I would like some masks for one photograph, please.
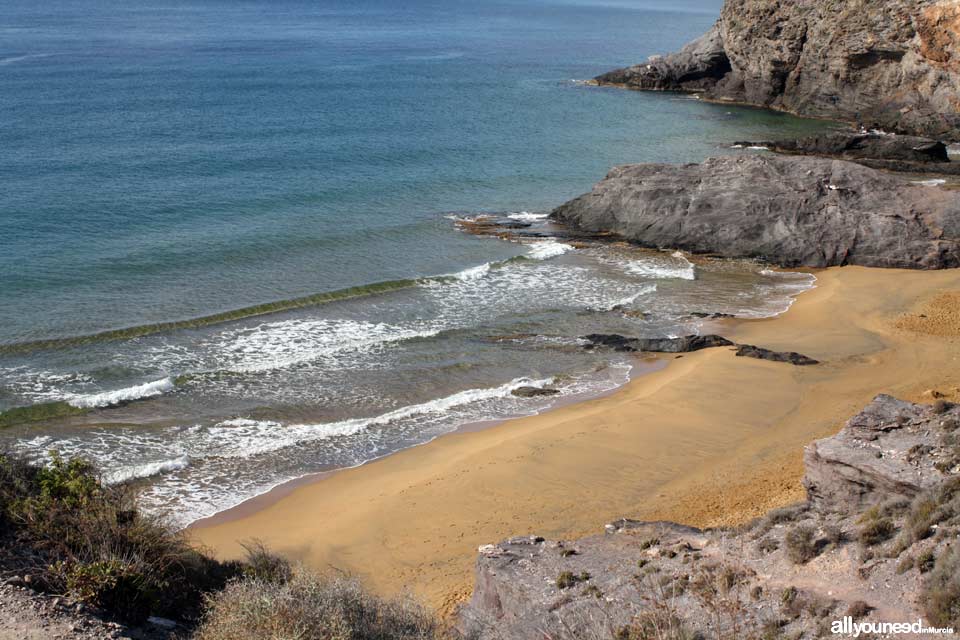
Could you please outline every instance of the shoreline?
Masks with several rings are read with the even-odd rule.
[[[322,481],[336,474],[363,467],[415,448],[428,445],[438,439],[459,434],[475,433],[517,420],[544,415],[571,405],[602,398],[615,394],[630,383],[634,378],[634,372],[641,368],[645,369],[638,375],[643,376],[661,369],[668,364],[659,358],[637,354],[633,359],[627,382],[621,385],[599,392],[584,391],[568,396],[561,396],[553,404],[534,414],[526,416],[505,417],[465,423],[450,432],[439,435],[429,440],[400,449],[349,467],[345,467],[309,473],[281,482],[262,493],[250,497],[231,507],[193,521],[182,529],[187,532],[228,523],[245,518],[280,501],[300,487]]]
[[[960,271],[908,271],[846,267],[817,271],[818,285],[798,298],[787,312],[774,318],[726,322],[722,332],[734,341],[780,350],[794,350],[823,361],[819,366],[801,367],[735,357],[727,348],[659,358],[671,365],[632,380],[612,394],[473,432],[449,434],[367,464],[292,488],[275,502],[228,522],[191,527],[191,537],[223,557],[237,557],[242,539],[259,538],[276,550],[316,568],[353,572],[384,593],[412,590],[442,612],[449,612],[471,592],[476,547],[526,533],[569,539],[600,531],[604,523],[620,517],[653,520],[666,519],[702,527],[737,524],[774,507],[801,499],[802,449],[809,441],[835,433],[846,419],[881,391],[915,399],[931,386],[960,393],[960,347],[954,339],[895,328],[895,319],[941,292],[960,289]]]

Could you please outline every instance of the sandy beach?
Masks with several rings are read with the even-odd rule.
[[[699,526],[730,524],[749,519],[772,507],[802,499],[802,446],[832,433],[879,392],[929,403],[932,389],[956,399],[960,382],[960,270],[924,272],[845,267],[816,272],[818,287],[802,295],[787,314],[770,320],[721,322],[710,329],[733,340],[777,350],[796,351],[823,361],[809,368],[737,357],[725,347],[681,356],[665,356],[669,366],[637,378],[614,394],[478,431],[453,434],[363,466],[305,482],[190,529],[196,540],[226,558],[241,554],[240,541],[258,538],[274,549],[318,569],[334,568],[354,573],[385,594],[410,590],[445,612],[470,594],[477,547],[521,533],[566,538],[601,532],[604,523],[620,517],[673,520]]]

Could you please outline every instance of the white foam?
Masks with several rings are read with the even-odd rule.
[[[184,469],[189,466],[190,460],[188,456],[182,456],[172,459],[120,467],[106,474],[103,479],[109,484],[116,484],[136,479],[148,478]]]
[[[162,379],[117,390],[87,395],[76,395],[67,399],[67,403],[77,408],[94,408],[107,407],[126,402],[160,395],[173,390],[175,386],[172,378],[168,377]]]
[[[404,326],[360,321],[321,319],[294,319],[261,324],[254,327],[222,332],[212,338],[212,344],[205,345],[213,352],[212,370],[239,373],[256,373],[282,369],[317,361],[324,361],[344,351],[367,352],[385,345],[409,339],[431,337],[440,331],[441,327]]]
[[[548,213],[534,213],[523,211],[519,212],[508,214],[508,218],[521,221],[533,222],[547,219],[549,215]]]
[[[947,181],[944,179],[928,179],[926,180],[921,180],[913,181],[913,183],[918,185],[930,187],[944,185]]]
[[[630,260],[622,263],[624,270],[631,274],[647,278],[696,280],[696,267],[681,252],[675,252],[670,256],[674,259],[671,264],[660,260],[648,259],[642,259]]]
[[[605,310],[610,311],[631,305],[640,297],[656,291],[657,289],[656,284],[650,284],[644,286],[634,294],[616,301],[607,306]]]
[[[509,397],[514,389],[524,386],[540,386],[551,383],[551,379],[535,380],[527,378],[519,378],[500,386],[491,388],[470,389],[423,403],[403,407],[374,417],[343,420],[329,423],[284,425],[274,421],[262,421],[240,418],[224,421],[204,430],[207,436],[223,444],[224,448],[218,450],[219,456],[245,458],[315,441],[356,434],[375,426],[383,426],[414,417],[442,414],[461,406],[493,399]]]
[[[0,66],[5,66],[26,60],[44,58],[50,56],[54,54],[30,54],[26,55],[16,56],[0,59]]]
[[[491,267],[491,263],[486,263],[478,266],[465,269],[452,275],[455,278],[459,280],[466,281],[477,280],[489,274]]]
[[[545,260],[559,256],[573,250],[575,248],[568,244],[558,242],[555,240],[545,240],[531,244],[527,256],[528,258],[536,260]]]
[[[758,146],[748,146],[747,149],[752,150],[769,150],[768,147],[764,146],[756,145]]]

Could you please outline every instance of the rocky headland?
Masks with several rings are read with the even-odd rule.
[[[639,164],[614,167],[592,191],[558,207],[550,214],[552,219],[587,233],[606,233],[647,247],[676,249],[731,258],[757,258],[785,267],[823,267],[845,265],[897,268],[932,269],[960,267],[960,192],[915,184],[903,178],[846,161],[809,157],[789,157],[766,154],[711,158],[699,164]]]
[[[474,596],[461,613],[462,625],[480,638],[790,638],[831,636],[831,624],[848,616],[859,622],[925,620],[930,626],[949,626],[957,623],[959,613],[946,604],[960,592],[958,540],[960,533],[960,448],[960,407],[941,401],[931,405],[912,404],[881,394],[835,436],[812,443],[805,451],[807,501],[776,510],[742,527],[702,530],[667,522],[639,522],[624,518],[606,525],[604,533],[578,540],[547,540],[538,536],[524,536],[480,547]]]
[[[695,92],[710,100],[746,103],[804,115],[836,119],[904,133],[957,140],[960,136],[960,6],[952,0],[882,0],[778,2],[767,0],[726,0],[717,24],[706,34],[677,52],[597,76],[596,83],[646,90]]]

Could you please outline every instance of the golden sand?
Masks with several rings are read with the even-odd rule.
[[[192,530],[197,540],[226,558],[240,554],[239,541],[257,537],[276,550],[320,569],[334,567],[356,574],[385,594],[410,589],[444,612],[471,593],[476,548],[520,533],[565,538],[601,532],[603,524],[617,518],[668,519],[700,526],[736,523],[758,515],[772,507],[802,499],[802,446],[834,432],[879,392],[927,402],[936,394],[954,395],[960,385],[960,271],[923,272],[846,267],[818,272],[818,288],[802,295],[789,312],[773,320],[721,322],[713,329],[735,341],[802,353],[823,361],[819,366],[804,367],[735,357],[731,349],[713,349],[670,359],[667,367],[636,379],[614,394],[475,432],[453,434],[355,469],[339,472],[213,519]]]

